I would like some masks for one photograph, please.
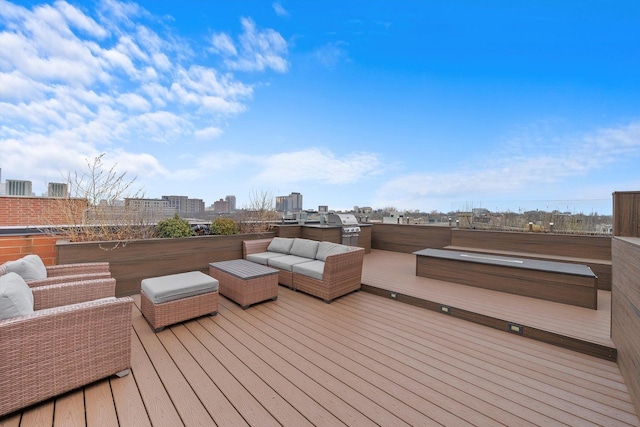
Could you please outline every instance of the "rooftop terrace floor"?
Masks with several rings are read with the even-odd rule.
[[[280,286],[278,300],[257,304],[245,310],[221,296],[219,313],[169,327],[155,335],[139,311],[140,297],[135,295],[132,336],[132,373],[124,378],[110,378],[0,419],[0,426],[65,425],[175,426],[180,425],[323,425],[441,425],[516,426],[523,425],[618,426],[640,426],[619,369],[614,362],[512,334],[366,292],[353,293],[327,304],[316,298]],[[380,250],[366,255],[363,282],[376,271],[371,263],[391,274],[397,284],[409,279],[392,273],[394,268],[409,268],[411,254],[397,259]],[[460,300],[474,299],[463,288]]]

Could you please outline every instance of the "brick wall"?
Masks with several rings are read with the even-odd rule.
[[[56,241],[60,239],[54,236],[44,235],[23,235],[21,236],[0,236],[0,265],[8,261],[16,260],[26,255],[33,254],[39,255],[43,261],[45,265],[56,265]]]
[[[71,221],[66,217],[67,212],[83,212],[86,206],[86,200],[82,199],[68,199],[41,197],[7,196],[0,196],[0,226],[13,226],[22,227],[44,225],[56,225],[69,224]]]

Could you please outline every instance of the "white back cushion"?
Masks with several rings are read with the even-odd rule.
[[[18,260],[7,262],[5,265],[7,272],[12,272],[18,274],[25,280],[37,280],[47,278],[47,273],[46,268],[38,255],[28,255]]]

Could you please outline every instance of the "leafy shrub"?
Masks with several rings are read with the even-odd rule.
[[[193,236],[194,234],[190,225],[188,221],[180,218],[177,213],[171,218],[159,221],[156,227],[156,231],[158,236],[162,238],[175,238]]]
[[[211,223],[210,230],[211,234],[218,235],[226,235],[239,234],[240,230],[238,224],[233,220],[229,218],[218,218]]]

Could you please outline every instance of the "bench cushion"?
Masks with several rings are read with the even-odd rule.
[[[278,268],[282,270],[292,271],[293,264],[294,265],[302,263],[313,262],[310,259],[303,257],[292,255],[283,255],[285,256],[276,257],[269,259],[269,266],[271,267]]]
[[[307,258],[311,260],[315,259],[319,246],[319,242],[307,239],[295,238],[291,247],[290,254],[295,256]]]
[[[219,285],[218,280],[210,276],[199,271],[194,271],[190,272],[182,273],[143,279],[141,283],[141,289],[149,299],[155,304],[163,303],[218,290]]]
[[[268,265],[269,259],[277,257],[286,256],[285,254],[276,252],[264,252],[251,254],[246,255],[246,260],[254,262],[260,264],[264,265]]]
[[[317,260],[293,265],[292,268],[294,273],[303,275],[311,277],[318,280],[323,280],[323,275],[325,263],[324,261]]]

